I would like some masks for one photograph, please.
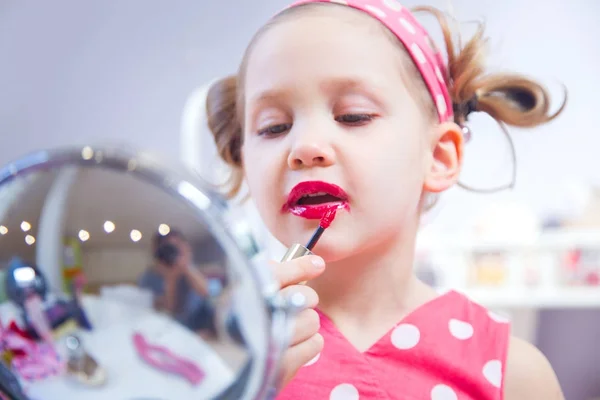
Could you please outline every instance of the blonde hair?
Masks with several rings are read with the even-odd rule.
[[[463,126],[471,112],[485,112],[497,121],[510,141],[505,125],[528,128],[538,126],[553,120],[562,112],[566,104],[566,95],[557,112],[550,113],[551,100],[548,91],[539,83],[534,80],[518,74],[502,73],[487,73],[484,62],[487,39],[484,34],[484,25],[480,24],[472,37],[463,45],[455,37],[448,18],[439,10],[432,6],[414,7],[413,12],[426,14],[435,17],[442,31],[448,59],[448,87],[454,106],[454,118],[456,123]],[[243,182],[242,158],[241,149],[243,142],[243,84],[246,65],[248,57],[254,44],[269,28],[280,22],[284,18],[327,5],[327,3],[313,3],[289,9],[280,14],[259,30],[246,50],[237,75],[228,76],[214,83],[209,90],[206,105],[209,127],[213,135],[220,157],[233,169],[226,188],[226,196],[231,197],[237,195]],[[423,98],[430,106],[430,110],[434,115],[435,107],[422,79],[415,79],[422,88]],[[404,48],[400,41],[389,30],[385,29],[391,39]],[[411,73],[421,77],[415,65],[411,62]]]

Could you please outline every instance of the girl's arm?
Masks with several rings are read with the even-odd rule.
[[[518,338],[512,337],[510,341],[505,374],[504,397],[505,400],[531,400],[535,399],[554,400],[564,400],[564,396],[556,376],[549,362],[543,354],[534,346]]]

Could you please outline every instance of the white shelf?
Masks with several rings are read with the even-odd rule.
[[[513,238],[504,238],[488,239],[476,237],[464,237],[460,238],[452,237],[419,238],[417,242],[417,248],[420,250],[435,251],[477,251],[496,250],[500,249],[509,251],[530,250],[556,250],[571,249],[575,247],[596,247],[600,248],[600,231],[596,230],[590,230],[586,231],[568,231],[546,232],[535,238],[529,240],[525,240]]]
[[[523,288],[522,290],[508,289],[484,289],[482,288],[462,290],[462,292],[475,301],[489,308],[534,308],[538,309],[551,308],[561,308],[565,309],[580,308],[600,308],[600,287],[595,288],[591,287],[575,288],[537,289]]]
[[[546,308],[600,308],[600,286],[562,286],[561,278],[563,274],[561,260],[564,251],[578,249],[600,249],[600,231],[596,230],[586,231],[563,231],[545,232],[537,237],[526,240],[515,238],[497,238],[493,239],[476,237],[430,237],[419,240],[417,248],[419,252],[428,254],[428,259],[440,275],[440,282],[443,286],[456,288],[486,307],[514,309],[521,308],[541,309]],[[502,287],[470,287],[468,283],[472,272],[471,255],[475,253],[488,253],[500,252],[506,254],[506,277]],[[538,277],[538,286],[530,287],[525,284],[525,277],[533,269]],[[597,265],[600,269],[600,258]]]

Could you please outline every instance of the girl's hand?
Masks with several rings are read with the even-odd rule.
[[[314,255],[308,255],[286,262],[273,264],[273,273],[280,285],[282,296],[287,297],[299,292],[306,297],[306,308],[296,316],[295,325],[289,348],[284,353],[282,362],[283,374],[282,388],[286,386],[299,369],[319,354],[323,347],[323,337],[319,334],[320,320],[318,313],[314,309],[318,304],[318,295],[313,289],[300,283],[316,278],[325,270],[325,263],[323,259]]]

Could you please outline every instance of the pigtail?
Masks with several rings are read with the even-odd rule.
[[[442,31],[448,59],[447,75],[446,79],[452,100],[455,122],[461,126],[466,133],[470,133],[467,123],[469,115],[474,112],[485,112],[496,120],[509,144],[512,161],[512,179],[508,185],[486,189],[474,188],[459,182],[458,185],[468,190],[483,193],[489,193],[512,188],[516,180],[516,153],[514,144],[506,126],[526,128],[535,127],[550,122],[562,113],[566,105],[567,96],[566,89],[563,102],[555,113],[550,113],[551,97],[546,88],[534,80],[517,74],[487,72],[485,66],[485,55],[487,40],[484,34],[484,23],[479,25],[474,35],[463,45],[459,35],[456,43],[446,16],[440,10],[425,6],[414,8],[415,12],[425,12],[435,17]]]
[[[448,60],[448,85],[453,102],[456,122],[462,125],[468,119],[468,115],[473,112],[484,112],[488,114],[501,124],[512,126],[528,128],[538,126],[551,121],[562,112],[566,104],[566,90],[564,101],[556,112],[550,114],[551,99],[547,89],[532,79],[516,74],[494,73],[487,73],[485,66],[485,54],[487,39],[484,35],[484,25],[480,24],[474,35],[463,46],[459,40],[457,45],[453,38],[453,33],[446,17],[442,12],[432,7],[417,7],[415,11],[428,13],[437,19],[443,34]]]
[[[219,156],[226,164],[232,168],[232,173],[227,183],[226,194],[230,199],[239,193],[243,179],[241,149],[243,137],[242,134],[242,127],[238,115],[238,80],[236,76],[229,76],[214,83],[209,89],[206,102],[206,109],[208,120],[208,125],[213,135]]]

